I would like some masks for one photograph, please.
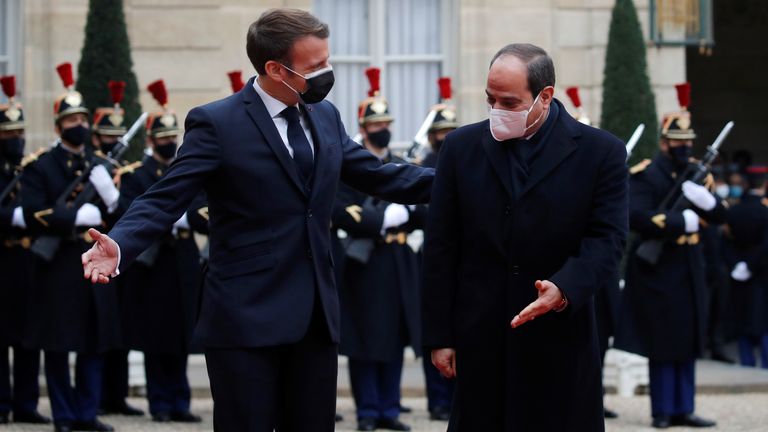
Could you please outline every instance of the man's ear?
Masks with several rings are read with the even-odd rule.
[[[554,96],[554,92],[555,90],[553,86],[548,86],[541,90],[540,100],[541,99],[546,107],[547,106],[553,101]]]
[[[270,60],[265,63],[264,68],[265,68],[266,76],[275,81],[283,81],[283,72],[284,68],[283,65],[278,62],[273,60]]]

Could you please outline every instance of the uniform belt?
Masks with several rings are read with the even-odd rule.
[[[700,240],[700,237],[698,233],[692,233],[694,234],[686,235],[681,235],[681,236],[677,238],[676,243],[678,245],[695,245],[699,244]]]
[[[32,241],[31,237],[25,236],[27,237],[5,239],[3,243],[6,248],[20,247],[24,249],[28,249],[31,247]]]
[[[408,235],[404,232],[400,232],[398,233],[388,233],[383,240],[384,244],[396,244],[403,245],[407,244]]]

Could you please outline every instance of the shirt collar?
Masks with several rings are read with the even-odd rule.
[[[259,85],[258,77],[254,79],[253,86],[255,90],[262,100],[271,118],[281,117],[281,114],[284,109],[287,108],[287,105],[270,95]]]

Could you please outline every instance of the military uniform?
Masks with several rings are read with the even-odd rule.
[[[754,353],[755,345],[759,347],[762,368],[768,368],[768,273],[766,269],[768,265],[768,201],[765,197],[764,184],[767,167],[753,166],[746,170],[753,188],[743,195],[740,202],[728,210],[727,227],[728,237],[726,258],[731,278],[732,291],[731,298],[739,344],[740,360],[742,365],[753,367],[757,365]]]
[[[631,169],[629,216],[631,229],[637,234],[627,260],[626,287],[623,293],[621,321],[615,345],[619,348],[649,357],[650,393],[655,427],[667,427],[671,425],[710,426],[715,424],[693,416],[695,389],[694,377],[695,359],[704,349],[709,306],[707,285],[705,279],[705,265],[699,227],[708,223],[723,223],[725,216],[725,208],[722,202],[704,190],[712,207],[706,210],[693,205],[683,211],[673,210],[669,208],[683,192],[676,185],[686,171],[688,156],[680,157],[676,163],[671,149],[669,155],[662,154]],[[663,122],[662,136],[668,142],[674,140],[691,141],[696,135],[690,127],[690,115],[684,110],[667,116]],[[655,265],[645,261],[638,253],[638,246],[649,239],[660,239],[665,242],[658,261]],[[674,194],[664,208],[660,208],[668,194],[675,189]]]
[[[37,279],[30,297],[35,306],[28,315],[27,336],[25,342],[32,348],[45,350],[46,376],[56,430],[64,431],[86,427],[90,430],[113,430],[96,419],[100,396],[103,361],[102,354],[118,344],[120,331],[117,316],[117,287],[113,283],[97,286],[84,279],[80,264],[80,256],[91,247],[93,242],[87,234],[87,228],[101,225],[109,213],[105,204],[99,204],[98,212],[88,202],[76,209],[71,204],[88,182],[86,178],[72,192],[63,206],[58,200],[93,162],[92,155],[85,143],[84,125],[79,124],[81,143],[71,143],[68,147],[60,138],[53,148],[25,169],[22,181],[24,215],[30,230],[34,235],[59,237],[61,244],[50,262],[36,256],[34,264]],[[82,96],[74,90],[71,65],[59,65],[58,70],[68,92],[58,98],[54,106],[54,114],[58,125],[67,117],[89,112],[82,104]],[[76,386],[71,385],[68,352],[77,352]],[[71,146],[81,144],[85,151],[76,151]],[[67,129],[62,129],[62,135],[69,134]]]
[[[431,124],[428,130],[428,135],[431,149],[420,164],[425,167],[436,168],[442,140],[437,137],[437,132],[450,132],[459,127],[456,117],[456,109],[451,103],[451,80],[447,77],[441,77],[438,81],[442,101],[430,109],[435,113]],[[432,362],[430,353],[426,352],[422,360],[425,377],[428,409],[431,419],[449,421],[455,385],[454,381],[441,376],[439,372]],[[419,262],[421,262],[422,251],[420,251]]]
[[[389,227],[385,225],[385,214],[391,204],[354,190],[342,184],[339,189],[332,219],[334,230],[341,229],[347,233],[343,247],[346,255],[343,282],[339,284],[341,330],[340,353],[349,357],[350,380],[357,409],[360,430],[372,430],[375,426],[400,430],[410,430],[407,426],[399,422],[400,406],[400,385],[404,347],[410,344],[419,356],[421,349],[421,338],[418,268],[417,256],[407,243],[408,233],[423,227],[426,211],[423,206],[408,208],[400,206],[408,212],[407,222]],[[367,72],[371,81],[371,96],[361,103],[359,111],[360,128],[364,130],[373,122],[392,122],[386,101],[378,95],[378,70],[371,68]],[[372,131],[366,135],[365,140],[379,149],[384,163],[406,163],[403,159],[393,156],[386,148],[389,140],[388,125],[374,139]]]
[[[0,203],[0,272],[3,276],[4,281],[0,290],[0,424],[8,422],[10,410],[14,412],[14,421],[40,423],[51,421],[36,413],[39,394],[38,381],[40,352],[22,347],[26,312],[30,305],[28,298],[32,282],[32,259],[29,249],[31,242],[21,208],[20,184],[18,180],[24,167],[34,160],[41,152],[34,153],[23,159],[24,143],[23,133],[25,125],[22,107],[15,99],[15,76],[0,77],[3,90],[9,100],[8,104],[0,106],[0,131],[4,136],[0,138],[0,189],[4,194]],[[8,352],[13,348],[13,387],[10,380],[10,366]]]
[[[189,413],[191,393],[187,377],[187,358],[191,348],[191,337],[197,314],[202,276],[199,250],[194,238],[193,232],[208,234],[208,210],[205,198],[202,194],[192,202],[184,217],[185,224],[178,223],[164,237],[143,253],[121,278],[124,284],[127,315],[127,336],[129,348],[144,352],[144,362],[147,381],[147,396],[150,411],[155,421],[200,421]],[[120,211],[126,211],[132,202],[160,179],[166,172],[170,158],[166,162],[147,155],[141,163],[133,164],[121,170]],[[167,97],[164,84],[152,84],[154,93],[165,110],[150,115],[147,120],[147,129],[150,139],[178,136],[179,131],[176,116],[165,108]]]

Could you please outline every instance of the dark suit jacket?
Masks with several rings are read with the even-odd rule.
[[[518,195],[513,192],[511,166],[505,145],[491,138],[488,120],[464,127],[448,135],[442,147],[429,212],[425,250],[424,345],[431,348],[454,347],[457,353],[457,387],[450,429],[454,431],[519,431],[598,431],[603,429],[601,374],[592,297],[597,289],[613,276],[619,262],[627,232],[627,175],[624,144],[608,133],[576,122],[557,101],[559,113]],[[549,279],[563,291],[571,303],[563,313],[550,312],[514,330],[509,326],[513,317],[537,298],[536,279]]]
[[[420,203],[428,200],[434,172],[409,165],[385,165],[348,137],[335,107],[326,101],[308,106],[307,113],[315,144],[314,178],[309,187],[301,183],[295,165],[262,101],[253,88],[253,78],[241,91],[227,98],[193,109],[186,118],[184,142],[175,161],[162,179],[135,201],[110,234],[121,247],[121,269],[125,267],[178,219],[201,189],[205,188],[209,201],[210,233],[210,257],[196,330],[198,340],[204,348],[255,347],[294,343],[303,337],[309,325],[315,296],[319,295],[332,339],[339,341],[339,314],[330,247],[331,212],[339,180],[367,193],[402,203]]]

